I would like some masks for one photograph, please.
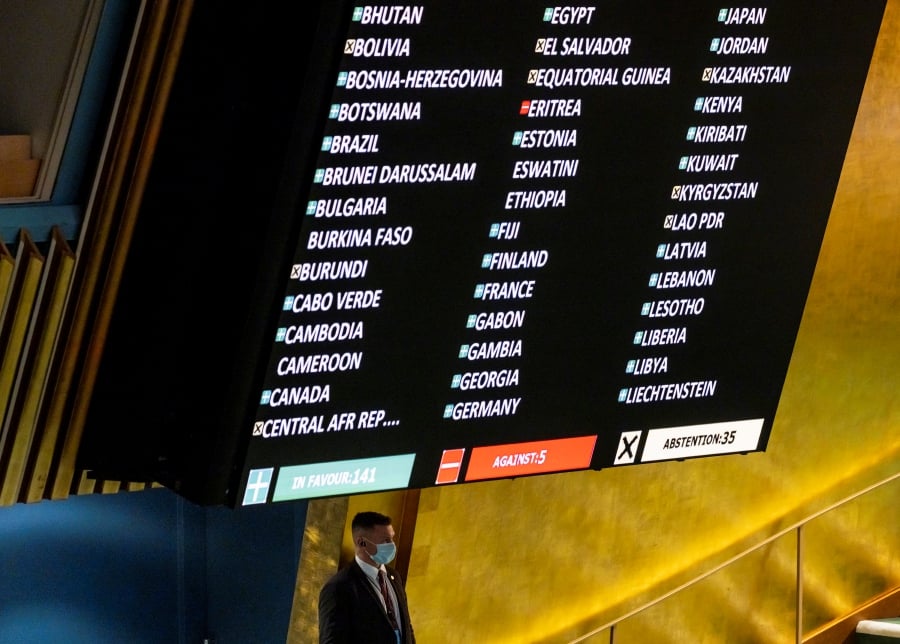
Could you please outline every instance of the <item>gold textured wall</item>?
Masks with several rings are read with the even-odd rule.
[[[568,642],[675,587],[824,506],[900,470],[900,130],[900,0],[889,2],[767,452],[422,490],[407,585],[418,640],[423,643],[520,644],[526,642]],[[615,629],[615,642],[792,642],[795,635],[795,537],[791,534]],[[894,501],[900,488],[895,485],[810,524],[804,565],[806,629],[842,614],[879,589],[900,585],[900,517]],[[610,641],[606,631],[590,641]]]

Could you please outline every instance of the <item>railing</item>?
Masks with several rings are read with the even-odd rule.
[[[803,528],[812,521],[825,515],[896,480],[900,480],[900,471],[830,505],[766,538],[753,546],[742,551],[700,575],[674,588],[651,601],[636,608],[569,642],[569,644],[578,644],[609,630],[609,644],[614,644],[616,627],[631,618],[658,605],[688,588],[708,578],[747,556],[767,546],[793,532],[796,532],[796,621],[795,640],[797,644],[802,643],[803,631],[803,572],[802,568],[803,554]]]

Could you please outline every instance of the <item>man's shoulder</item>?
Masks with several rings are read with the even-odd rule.
[[[351,580],[357,580],[364,574],[355,560],[352,560],[340,569],[330,577],[326,584],[337,584],[344,583]]]

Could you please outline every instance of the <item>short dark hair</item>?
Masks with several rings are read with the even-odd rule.
[[[368,530],[380,525],[383,526],[391,525],[392,521],[389,516],[373,511],[364,511],[356,514],[353,519],[351,525],[351,531],[355,533],[360,530]]]

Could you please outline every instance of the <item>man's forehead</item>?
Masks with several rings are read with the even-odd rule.
[[[395,533],[394,529],[392,525],[388,524],[389,525],[375,525],[370,529],[370,533],[374,539],[378,539],[393,538]]]

